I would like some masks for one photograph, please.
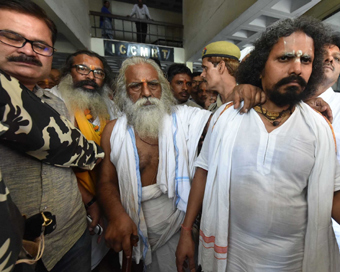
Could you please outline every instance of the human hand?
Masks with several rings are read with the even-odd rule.
[[[240,111],[242,113],[247,113],[250,109],[256,105],[261,104],[263,104],[266,100],[266,96],[264,92],[259,88],[255,86],[248,84],[240,84],[242,85],[238,85],[234,88],[229,100],[229,101],[233,101],[235,109],[239,108],[241,100],[242,101],[244,101],[244,104]]]
[[[91,236],[95,234],[94,229],[98,224],[104,229],[104,220],[103,220],[100,208],[97,202],[94,202],[91,206],[87,208],[87,214],[91,216],[92,221],[89,225],[88,228],[90,232]],[[103,232],[99,235],[98,236],[97,243],[101,243],[100,242],[102,238]]]
[[[99,223],[101,215],[101,212],[98,204],[96,200],[91,206],[87,208],[87,214],[91,216],[92,221],[89,225],[88,228],[92,235],[94,234],[93,230],[98,223]]]
[[[183,272],[183,266],[185,267],[188,265],[184,262],[188,261],[189,265],[189,268],[191,272],[195,272],[195,264],[194,257],[195,247],[191,231],[186,230],[182,228],[181,233],[176,252],[176,261],[177,271],[179,272]]]
[[[128,214],[122,212],[117,220],[112,220],[114,221],[109,222],[108,226],[105,232],[105,239],[107,246],[113,249],[117,252],[123,250],[127,257],[131,257],[132,253],[131,246],[131,237],[138,236],[137,227]],[[134,240],[133,246],[137,246],[138,240]]]
[[[332,111],[328,103],[323,100],[322,98],[318,97],[316,98],[311,98],[305,101],[303,101],[309,105],[309,106],[318,111],[328,119],[331,123],[333,122],[333,118]]]

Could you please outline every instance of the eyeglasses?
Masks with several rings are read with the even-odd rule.
[[[28,39],[27,39],[19,34],[11,31],[4,30],[0,30],[0,42],[13,47],[20,48],[24,47],[26,43],[30,43],[32,47],[32,50],[36,53],[43,56],[52,56],[56,50],[52,47],[40,41],[32,41]]]
[[[99,69],[94,69],[92,70],[88,67],[85,65],[79,64],[77,65],[73,65],[72,68],[76,68],[76,70],[79,74],[83,75],[87,75],[91,72],[93,72],[94,77],[99,79],[103,79],[105,78],[105,74],[103,70]]]

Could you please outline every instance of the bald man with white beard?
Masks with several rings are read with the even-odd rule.
[[[134,57],[124,61],[117,80],[115,101],[117,106],[123,115],[117,119],[108,123],[103,133],[101,144],[106,155],[102,165],[101,174],[98,186],[99,199],[109,222],[105,235],[106,243],[117,252],[123,249],[127,256],[131,256],[138,263],[142,260],[149,271],[176,271],[175,252],[186,207],[191,181],[194,172],[193,163],[197,155],[197,148],[200,137],[210,116],[210,112],[196,108],[176,104],[168,83],[159,67],[152,61],[139,57]],[[131,235],[139,236],[139,241],[132,253],[130,247],[130,239]]]

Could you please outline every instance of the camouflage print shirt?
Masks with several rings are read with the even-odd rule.
[[[47,269],[50,270],[76,242],[81,236],[86,228],[86,214],[78,188],[77,181],[72,169],[66,168],[61,168],[41,163],[41,162],[12,149],[7,141],[0,141],[0,168],[2,172],[2,176],[11,193],[12,199],[22,213],[29,217],[42,211],[49,211],[56,215],[57,227],[55,231],[45,237],[45,251],[42,259]],[[67,111],[63,102],[58,98],[48,92],[38,87],[35,90],[36,96],[41,98],[44,102],[56,110],[62,115],[67,116]],[[54,124],[46,127],[47,133],[43,133],[43,137],[49,137],[54,138],[56,132],[60,137],[60,128],[64,127]],[[4,111],[5,113],[16,111],[23,105],[12,105]],[[3,88],[7,87],[6,79],[1,74],[1,84]],[[22,126],[27,125],[27,123],[18,124]],[[53,141],[48,141],[44,140],[52,145]],[[41,111],[41,116],[45,113]],[[58,164],[63,164],[60,160]],[[24,121],[20,117],[19,120]]]

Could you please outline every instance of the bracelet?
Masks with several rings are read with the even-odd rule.
[[[85,205],[86,209],[88,209],[95,201],[96,203],[96,197],[94,196],[91,201],[86,204]]]
[[[182,224],[181,223],[181,228],[184,230],[188,231],[192,231],[192,227],[186,227]]]

